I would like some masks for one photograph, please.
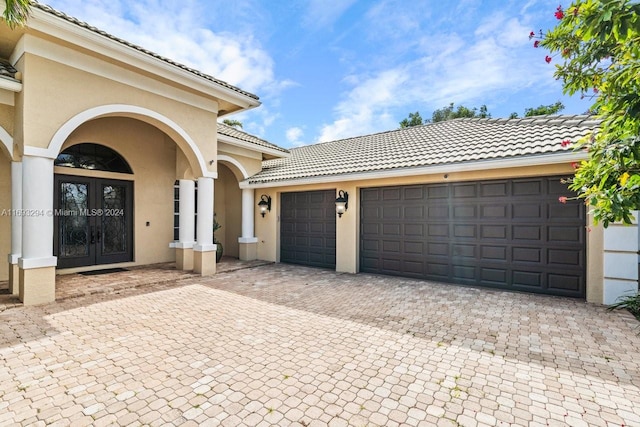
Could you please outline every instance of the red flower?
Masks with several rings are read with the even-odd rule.
[[[559,20],[560,20],[564,17],[564,13],[561,4],[557,9],[554,15]]]
[[[538,41],[537,39],[534,43],[534,48],[538,48],[540,43],[539,39]]]
[[[535,35],[534,31],[531,31],[529,35],[529,39],[533,38]]]
[[[567,197],[565,196],[560,196],[558,199],[560,203],[561,203],[565,204],[567,201]]]
[[[548,64],[549,63],[553,60],[552,59],[551,57],[547,55],[546,57],[545,55],[545,60]]]
[[[579,168],[579,163],[575,162],[572,162],[571,164],[572,168],[576,169]]]
[[[599,92],[598,88],[595,88],[594,86],[593,91],[594,93],[598,93]]]
[[[561,142],[561,146],[564,147],[566,147],[572,144],[572,142],[570,140],[566,139]]]

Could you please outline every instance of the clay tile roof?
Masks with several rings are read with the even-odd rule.
[[[0,77],[2,78],[6,78],[12,80],[16,80],[15,77],[17,71],[9,62],[0,59]]]
[[[195,75],[243,95],[253,99],[258,100],[258,96],[248,92],[244,91],[237,87],[197,70],[184,65],[134,44],[110,34],[76,18],[70,16],[47,5],[39,3],[35,1],[31,1],[31,5],[43,11],[100,35],[150,56],[165,62]]]
[[[260,146],[266,148],[279,151],[283,153],[289,153],[289,150],[278,146],[267,141],[259,138],[255,136],[239,130],[233,127],[220,122],[218,122],[218,126],[217,130],[219,134],[225,135],[239,140]]]
[[[264,161],[262,171],[246,180],[251,184],[256,184],[308,178],[334,176],[337,180],[341,174],[352,174],[432,166],[477,161],[506,159],[527,156],[536,156],[570,151],[572,149],[561,146],[561,141],[568,139],[574,141],[596,129],[600,122],[592,116],[585,115],[565,116],[552,116],[548,115],[515,119],[457,119],[306,146],[290,149],[290,157]]]

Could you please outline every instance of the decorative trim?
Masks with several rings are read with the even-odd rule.
[[[34,269],[50,267],[57,267],[57,257],[46,257],[42,258],[27,258],[29,259],[21,258],[18,261],[19,267],[24,270],[30,269]]]
[[[238,239],[238,243],[243,244],[249,244],[258,243],[258,238],[256,237],[239,237]]]
[[[13,142],[14,144],[13,138],[1,125],[0,128],[0,141],[2,141],[2,145],[6,148],[9,158],[13,160],[14,156],[13,155]]]
[[[361,172],[345,174],[326,175],[315,177],[271,181],[260,183],[250,183],[245,180],[239,184],[241,189],[274,188],[288,186],[298,186],[312,184],[365,180],[371,180],[387,178],[407,177],[424,175],[445,174],[457,172],[467,172],[497,169],[515,168],[531,166],[541,166],[574,162],[587,159],[587,152],[570,152],[559,154],[545,155],[533,157],[519,157],[512,159],[488,160],[468,162],[464,162],[453,164],[396,169],[380,170],[368,172]]]
[[[178,242],[174,242],[169,246],[178,249],[193,249],[195,242],[182,242],[176,241]]]
[[[13,92],[21,92],[23,86],[21,82],[7,79],[8,78],[0,78],[0,89],[4,89]]]
[[[286,158],[290,157],[290,153],[285,152],[246,141],[233,137],[224,134],[218,133],[218,141],[226,143],[231,145],[266,154],[271,155],[278,158]]]
[[[217,179],[217,172],[208,171],[203,156],[194,140],[176,123],[167,117],[159,113],[142,107],[124,104],[110,104],[91,108],[80,113],[70,119],[60,127],[51,140],[47,149],[25,146],[25,154],[44,157],[55,159],[61,151],[62,146],[72,132],[82,124],[90,120],[106,116],[112,116],[115,114],[130,114],[136,116],[140,116],[155,120],[169,127],[177,133],[189,146],[196,157],[200,168],[200,173],[205,177]]]
[[[216,244],[205,244],[203,245],[199,244],[195,244],[193,247],[194,252],[214,252],[218,249]]]
[[[236,167],[241,173],[243,177],[243,179],[247,179],[250,176],[245,168],[239,161],[234,158],[230,156],[218,154],[217,159],[218,163],[219,162],[221,161],[230,163]]]
[[[208,79],[149,54],[95,32],[37,8],[33,8],[31,18],[28,24],[29,28],[36,30],[97,53],[145,71],[155,74],[155,75],[214,96],[238,106],[243,109],[255,108],[261,104],[258,100]],[[23,52],[18,53],[14,52],[11,59],[19,58]]]
[[[21,256],[21,254],[9,254],[8,257],[8,263],[12,265],[15,265],[19,263],[19,260]]]

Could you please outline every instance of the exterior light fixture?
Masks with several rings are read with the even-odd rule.
[[[344,212],[348,209],[348,193],[342,190],[340,190],[338,194],[338,199],[337,197],[335,201],[336,207],[336,212],[340,218]]]
[[[271,210],[271,197],[267,195],[262,195],[261,198],[260,202],[258,202],[258,206],[260,210],[260,214],[264,217],[265,217],[266,212]]]

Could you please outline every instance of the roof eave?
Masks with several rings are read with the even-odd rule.
[[[420,175],[445,174],[459,172],[470,172],[483,170],[515,168],[520,167],[550,165],[575,162],[587,159],[587,153],[583,151],[570,151],[566,152],[508,158],[451,163],[447,164],[396,169],[389,169],[372,171],[319,176],[303,178],[277,180],[265,182],[250,183],[251,177],[239,183],[241,188],[250,188],[254,189],[290,186],[297,186],[322,183],[381,179],[386,178],[396,178]]]
[[[290,152],[285,152],[275,149],[263,146],[246,141],[233,137],[219,133],[218,134],[218,141],[226,143],[235,146],[258,152],[271,156],[274,158],[286,158],[290,156]]]
[[[257,107],[261,104],[255,95],[245,94],[229,88],[165,61],[79,25],[73,23],[46,11],[33,7],[27,24],[28,28],[41,32],[92,51],[150,73],[162,78],[170,80],[235,105],[240,109],[248,109]],[[15,51],[10,60],[11,64],[15,64],[23,52]]]

